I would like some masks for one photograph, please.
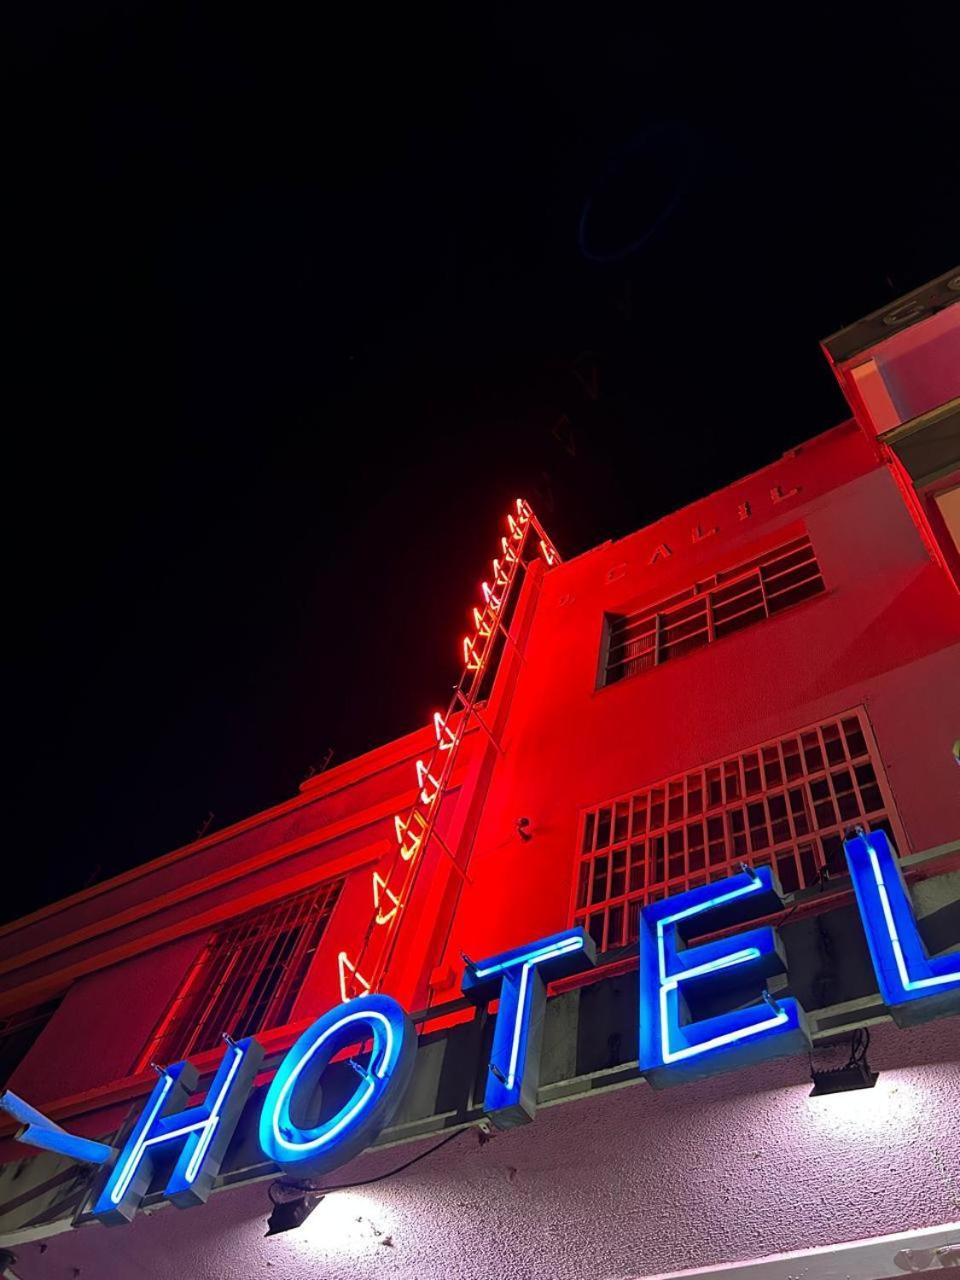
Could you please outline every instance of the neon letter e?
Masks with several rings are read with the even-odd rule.
[[[810,1044],[803,1008],[793,999],[773,1000],[764,989],[765,978],[786,971],[782,947],[772,928],[763,927],[696,945],[689,945],[690,938],[729,927],[776,910],[782,904],[769,867],[761,867],[651,904],[641,911],[639,959],[640,1070],[654,1087],[663,1087],[807,1049]],[[728,1006],[725,1012],[712,1011],[718,998]],[[762,1001],[748,1004],[747,999],[763,991]]]

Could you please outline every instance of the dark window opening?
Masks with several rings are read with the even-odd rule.
[[[237,1039],[287,1022],[344,883],[341,878],[228,922],[210,936],[137,1066],[141,1070],[153,1062],[168,1064],[216,1047],[225,1034]]]

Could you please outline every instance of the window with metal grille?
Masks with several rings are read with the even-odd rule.
[[[722,572],[653,607],[629,614],[607,616],[606,651],[601,679],[603,687],[652,668],[769,617],[824,590],[824,581],[809,538],[802,535],[755,559]]]
[[[580,835],[580,856],[573,913],[575,923],[586,928],[602,951],[636,940],[640,906],[735,873],[738,862],[773,865],[786,892],[812,886],[821,878],[821,866],[834,875],[847,871],[841,838],[848,825],[860,823],[869,829],[885,829],[895,847],[903,847],[891,820],[893,810],[864,715],[854,711],[664,781],[584,813]]]
[[[139,1070],[153,1062],[167,1064],[218,1046],[224,1034],[237,1038],[286,1024],[344,883],[340,878],[232,920],[210,936],[137,1066]]]

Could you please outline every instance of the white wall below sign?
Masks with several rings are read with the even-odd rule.
[[[932,1230],[960,1219],[960,1019],[955,1016],[903,1031],[889,1024],[874,1028],[869,1061],[881,1074],[876,1090],[811,1099],[806,1058],[783,1059],[664,1092],[642,1084],[541,1109],[534,1124],[499,1134],[481,1146],[472,1129],[397,1177],[329,1196],[300,1230],[264,1239],[269,1206],[265,1181],[215,1193],[202,1209],[167,1208],[143,1213],[129,1226],[110,1231],[96,1224],[49,1238],[42,1254],[37,1243],[16,1244],[20,1280],[60,1280],[75,1268],[97,1280],[231,1279],[236,1275],[302,1280],[451,1280],[608,1280],[706,1269],[911,1231]],[[372,1150],[336,1172],[335,1182],[358,1181],[386,1173],[436,1142],[435,1136],[415,1145]],[[775,1280],[868,1280],[852,1270],[827,1278],[801,1260]],[[876,1271],[870,1280],[896,1275],[895,1268]]]

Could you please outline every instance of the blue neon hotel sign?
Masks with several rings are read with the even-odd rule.
[[[639,949],[639,1070],[653,1087],[664,1087],[804,1050],[811,1043],[804,1010],[795,999],[777,994],[787,968],[775,927],[738,928],[778,911],[783,902],[771,870],[763,866],[652,904],[641,911]],[[328,1173],[370,1146],[395,1115],[413,1074],[417,1035],[407,1012],[388,995],[370,994],[332,1008],[309,1027],[287,1053],[270,1083],[260,1112],[258,1137],[264,1156],[285,1173],[304,1178]],[[67,1133],[12,1093],[0,1094],[0,1107],[22,1123],[21,1141],[104,1168],[91,1213],[105,1224],[131,1221],[154,1180],[157,1155],[170,1167],[163,1195],[181,1208],[206,1201],[262,1065],[263,1049],[253,1038],[228,1044],[204,1100],[190,1105],[199,1080],[189,1061],[166,1067],[120,1149]],[[590,968],[597,962],[594,941],[580,929],[572,929],[466,966],[462,992],[480,1005],[499,1000],[484,1094],[483,1109],[497,1127],[506,1128],[534,1119],[547,982]],[[931,957],[926,952],[896,857],[882,831],[847,839],[845,852],[881,996],[898,1023],[907,1024],[960,1011],[960,952]],[[361,1042],[372,1045],[366,1063],[350,1058],[357,1082],[344,1099],[338,1093],[332,1114],[317,1116],[319,1087],[332,1059]]]

